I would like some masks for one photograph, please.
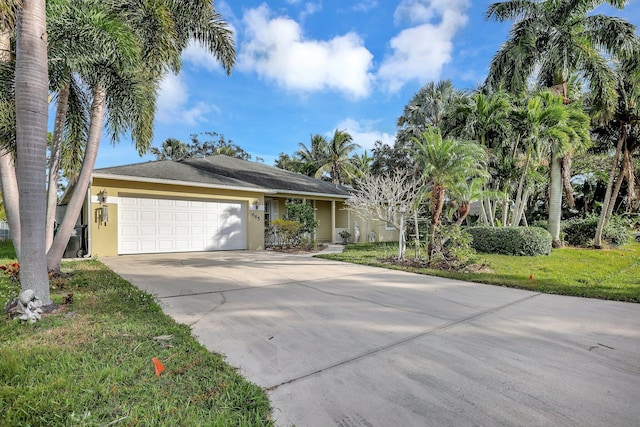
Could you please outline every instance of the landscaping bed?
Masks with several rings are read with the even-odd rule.
[[[554,249],[549,256],[514,256],[478,253],[475,258],[474,263],[462,271],[450,271],[428,268],[419,260],[415,260],[415,249],[408,248],[406,254],[407,260],[400,263],[390,261],[397,252],[397,244],[390,243],[358,244],[347,245],[342,253],[317,255],[323,258],[373,266],[389,268],[455,279],[525,289],[547,293],[632,302],[640,302],[640,243],[633,242],[616,249],[605,249],[601,250],[589,249],[567,248]]]

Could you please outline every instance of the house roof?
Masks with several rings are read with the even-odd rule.
[[[349,192],[347,188],[307,176],[258,163],[222,155],[216,155],[203,158],[192,158],[179,161],[166,160],[104,168],[94,170],[93,177],[155,182],[161,183],[202,186],[216,188],[223,188],[254,191],[270,193],[294,193],[304,195],[322,195],[343,198],[349,197]]]

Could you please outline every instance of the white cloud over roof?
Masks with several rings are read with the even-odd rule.
[[[156,118],[159,122],[167,124],[176,123],[185,124],[191,126],[206,121],[206,115],[217,107],[200,102],[195,104],[189,103],[189,93],[187,84],[183,80],[182,75],[175,75],[169,72],[163,79],[160,85],[159,94],[157,101],[157,109]]]
[[[394,18],[396,25],[408,24],[412,26],[403,30],[389,41],[393,52],[385,58],[378,71],[378,76],[389,92],[398,92],[407,81],[417,80],[422,84],[439,78],[442,67],[452,59],[453,39],[456,34],[467,22],[468,18],[466,12],[470,5],[469,0],[402,0],[395,11]]]
[[[353,140],[356,144],[360,145],[361,149],[370,151],[378,140],[386,144],[393,146],[395,139],[395,135],[375,130],[375,127],[380,124],[371,120],[361,120],[359,121],[352,118],[348,118],[337,123],[336,129],[346,131],[352,136]],[[331,138],[333,135],[333,131],[326,135]]]
[[[361,98],[370,94],[373,76],[370,72],[373,56],[365,46],[362,40],[357,34],[352,32],[326,40],[318,40],[306,39],[299,24],[291,18],[284,16],[273,17],[270,9],[264,4],[257,8],[246,10],[243,20],[245,27],[245,38],[240,47],[238,66],[242,70],[255,72],[262,78],[275,81],[286,90],[308,92],[324,90],[337,90],[355,98]]]

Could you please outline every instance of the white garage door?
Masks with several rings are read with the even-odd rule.
[[[118,238],[118,254],[125,254],[225,250],[238,250],[247,248],[246,217],[245,203],[227,202],[121,197],[118,206],[119,233]]]

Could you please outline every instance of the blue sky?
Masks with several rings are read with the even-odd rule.
[[[183,53],[183,68],[179,75],[168,75],[162,83],[154,129],[154,146],[159,146],[169,136],[189,143],[190,134],[212,131],[220,133],[253,155],[264,159],[265,164],[272,165],[280,152],[293,154],[301,141],[308,145],[312,134],[331,135],[335,129],[346,130],[363,149],[370,150],[376,140],[392,144],[396,130],[396,120],[412,96],[427,82],[450,78],[458,89],[472,89],[484,81],[490,60],[506,37],[510,25],[484,21],[484,13],[492,1],[451,0],[325,0],[219,1],[214,2],[217,10],[234,30],[238,63],[228,77],[214,59],[197,46],[191,46]],[[155,159],[150,154],[140,157],[130,141],[125,138],[115,146],[108,139],[101,142],[96,168],[144,162]],[[603,9],[604,13],[620,16],[640,26],[640,2],[633,0],[623,11]]]

